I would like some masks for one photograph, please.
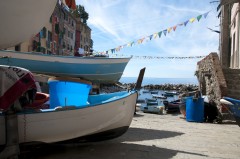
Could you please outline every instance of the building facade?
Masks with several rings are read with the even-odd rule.
[[[240,28],[239,22],[240,24],[239,7],[239,0],[221,0],[220,5],[220,11],[219,15],[220,19],[221,34],[220,35],[220,59],[222,67],[225,68],[240,69],[240,65],[239,44],[239,40],[240,36],[239,32]]]

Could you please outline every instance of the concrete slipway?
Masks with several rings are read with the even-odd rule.
[[[182,119],[180,114],[174,115],[169,114],[167,115],[145,114],[140,112],[137,112],[128,131],[122,136],[112,140],[100,142],[80,144],[56,145],[51,145],[45,149],[41,149],[33,156],[31,155],[32,158],[51,159],[63,159],[67,158],[76,159],[132,159],[152,159],[169,158],[200,159],[204,158],[211,159],[240,159],[240,127],[234,122],[230,121],[226,121],[222,124],[201,123],[187,122],[186,120]]]

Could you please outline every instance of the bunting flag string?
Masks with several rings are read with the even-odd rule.
[[[177,57],[171,56],[173,57],[158,56],[132,56],[133,59],[198,59],[206,57],[207,56],[187,56],[183,57],[175,56]]]
[[[189,22],[192,23],[194,23],[197,19],[198,23],[202,18],[203,16],[206,19],[210,11],[209,11],[205,13],[197,16],[197,17],[190,18],[190,19],[186,21],[173,26],[158,32],[153,33],[153,34],[143,37],[140,39],[129,42],[127,44],[121,45],[115,48],[109,49],[110,50],[100,52],[96,52],[96,54],[103,54],[116,53],[120,51],[124,48],[127,47],[131,47],[137,44],[142,44],[145,40],[145,42],[150,41],[153,39],[160,38],[162,37],[162,33],[163,34],[166,36],[171,33],[172,29],[174,31],[176,31],[177,27],[181,26],[185,26],[186,27]]]

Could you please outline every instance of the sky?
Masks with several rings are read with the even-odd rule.
[[[124,71],[122,77],[137,77],[141,68],[146,67],[145,73],[144,77],[171,78],[194,78],[194,72],[196,71],[197,63],[200,59],[155,59],[143,58],[144,56],[155,57],[177,57],[200,56],[205,56],[212,52],[219,52],[219,34],[208,29],[219,30],[220,21],[218,17],[217,9],[218,3],[214,3],[213,0],[76,0],[77,5],[83,5],[89,14],[89,18],[87,24],[92,30],[91,34],[93,42],[93,49],[96,51],[101,52],[109,50],[140,39],[177,25],[176,30],[166,34],[166,37],[162,34],[161,38],[152,39],[147,41],[145,40],[140,44],[135,43],[132,47],[125,47],[112,55],[117,56],[133,56]],[[196,20],[192,23],[189,22],[186,26],[177,26],[179,24],[203,14],[210,11],[206,18],[202,17],[199,21]]]

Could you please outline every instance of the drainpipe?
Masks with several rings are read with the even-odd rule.
[[[240,14],[239,16],[240,8],[240,3],[238,3],[238,7],[237,11],[238,21],[237,20],[238,24],[237,22],[238,32],[237,30],[238,34],[237,43],[237,47],[238,61],[238,68],[240,68],[240,54],[239,49],[240,43],[239,45],[240,37]]]

